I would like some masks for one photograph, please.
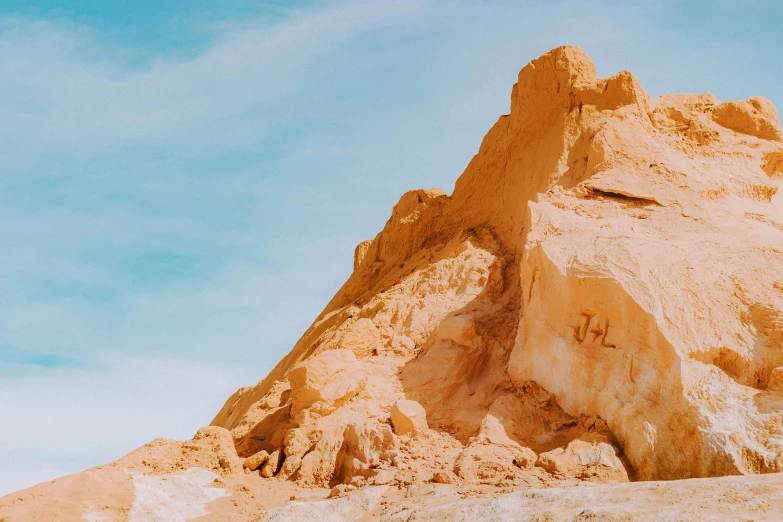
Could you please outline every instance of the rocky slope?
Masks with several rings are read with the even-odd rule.
[[[783,195],[783,135],[774,106],[763,98],[721,103],[712,94],[650,97],[628,71],[597,79],[592,61],[578,48],[561,46],[523,67],[512,91],[511,110],[492,127],[450,196],[437,189],[411,191],[402,197],[381,233],[356,247],[353,274],[289,354],[257,385],[240,389],[192,442],[156,441],[114,463],[0,499],[0,521],[58,512],[77,520],[157,520],[171,498],[183,499],[181,511],[206,520],[311,519],[314,513],[340,520],[450,520],[509,519],[578,520],[591,513],[600,519],[686,519],[702,515],[728,519],[751,512],[757,520],[783,517],[780,475],[662,483],[624,482],[783,472]],[[649,508],[663,496],[677,497],[680,507],[665,512]],[[309,501],[281,505],[291,497]],[[615,485],[573,487],[597,482]]]

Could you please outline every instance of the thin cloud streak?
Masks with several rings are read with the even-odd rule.
[[[257,28],[248,22],[233,30],[227,29],[206,52],[191,58],[157,58],[138,68],[111,61],[108,52],[93,52],[103,44],[90,31],[75,31],[50,22],[31,22],[24,20],[6,20],[0,43],[0,63],[6,72],[0,82],[0,115],[6,123],[0,129],[0,136],[8,143],[16,143],[26,153],[30,144],[48,154],[63,153],[70,155],[106,153],[106,147],[143,143],[155,145],[175,137],[191,156],[230,152],[247,146],[263,136],[264,127],[246,129],[250,135],[234,132],[221,136],[213,131],[238,116],[302,90],[309,66],[320,56],[334,51],[342,43],[395,17],[410,15],[415,4],[411,2],[385,2],[380,4],[350,4],[315,14],[295,16],[277,26]]]
[[[128,451],[158,437],[183,439],[190,438],[198,426],[207,424],[222,404],[222,398],[233,392],[238,382],[252,377],[248,369],[237,365],[200,364],[163,357],[136,357],[111,352],[101,367],[84,371],[77,368],[49,369],[34,376],[26,376],[5,382],[0,390],[0,418],[13,420],[12,429],[0,430],[0,446],[13,449],[0,453],[0,495],[67,473],[71,473],[118,458]]]

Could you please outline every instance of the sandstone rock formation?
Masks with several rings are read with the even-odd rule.
[[[432,430],[468,448],[490,422],[502,425],[507,440],[492,446],[541,451],[564,448],[583,433],[563,427],[597,417],[638,479],[661,479],[779,471],[783,468],[783,397],[774,389],[783,366],[783,255],[783,213],[778,192],[783,176],[783,135],[773,105],[763,98],[721,103],[710,94],[649,97],[629,72],[597,79],[592,62],[578,49],[565,47],[548,53],[524,67],[512,92],[511,113],[497,121],[450,196],[438,190],[409,192],[403,196],[381,234],[357,248],[353,275],[286,359],[262,382],[233,396],[213,423],[233,430],[240,452],[280,449],[296,462],[287,472],[310,476],[297,465],[310,451],[322,452],[324,436],[340,439],[358,414],[362,422],[387,423],[394,403],[403,398],[420,402]],[[298,375],[314,360],[334,351],[352,351],[357,357],[332,370],[350,372],[353,382],[342,382],[346,390],[368,386],[326,420],[318,408],[302,411],[295,398],[302,393]],[[352,479],[336,472],[337,451],[320,482]],[[549,391],[549,411],[530,400]],[[291,406],[280,394],[290,386]],[[271,415],[286,425],[265,423]]]
[[[206,429],[187,443],[166,442],[168,454],[142,448],[154,471],[180,472],[191,465],[216,472],[239,499],[268,510],[282,501],[260,494],[255,503],[245,493],[285,487],[298,501],[269,512],[272,521],[296,513],[371,513],[390,521],[400,512],[383,508],[384,503],[428,499],[398,520],[471,519],[488,506],[505,514],[509,504],[453,504],[454,497],[495,495],[517,489],[778,472],[783,470],[783,199],[783,135],[774,106],[763,98],[721,103],[711,94],[650,97],[630,72],[598,79],[592,61],[578,48],[560,47],[524,66],[512,91],[510,112],[493,125],[450,196],[437,188],[404,193],[381,233],[356,247],[353,274],[288,355],[258,384],[237,390]],[[783,493],[774,494],[778,479],[736,478],[713,482],[728,490],[752,484],[766,500],[756,514],[782,513]],[[595,502],[593,494],[553,488],[563,510],[551,520],[578,520],[578,502]],[[657,495],[648,486],[599,486],[620,504],[634,495]],[[143,470],[130,456],[105,469]],[[0,514],[12,520],[20,503],[3,499]],[[643,505],[630,503],[622,516],[646,516]],[[515,499],[531,513],[541,504]],[[54,495],[51,483],[38,495]]]

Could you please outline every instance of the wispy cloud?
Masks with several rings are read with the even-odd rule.
[[[46,22],[6,19],[0,39],[0,61],[7,73],[0,82],[0,156],[7,170],[1,181],[3,232],[8,247],[2,264],[5,295],[39,300],[48,296],[59,301],[25,305],[24,299],[6,300],[7,311],[0,320],[6,330],[23,336],[40,320],[61,334],[64,321],[55,311],[65,294],[83,308],[66,313],[92,316],[90,306],[103,306],[134,307],[139,299],[132,294],[177,283],[186,285],[177,291],[198,292],[206,278],[221,278],[230,263],[252,261],[276,275],[277,257],[252,230],[268,230],[276,225],[259,205],[308,200],[307,189],[294,196],[284,192],[308,181],[306,176],[287,184],[283,178],[291,172],[280,168],[281,159],[295,155],[285,148],[286,135],[308,133],[308,129],[285,129],[292,122],[302,123],[307,109],[292,99],[305,96],[319,74],[318,57],[334,53],[335,46],[396,17],[410,15],[416,4],[396,2],[373,5],[351,4],[315,13],[294,12],[277,26],[247,22],[225,27],[210,47],[195,57],[157,57],[140,66],[129,66],[105,48],[96,33]],[[25,336],[13,348],[38,347]],[[72,330],[89,330],[88,325],[73,323]],[[16,337],[5,335],[6,344]]]
[[[176,140],[177,149],[171,152],[197,157],[246,149],[264,139],[277,122],[263,122],[265,113],[272,117],[283,111],[307,110],[302,106],[273,106],[273,101],[307,92],[316,75],[324,72],[317,59],[334,52],[341,44],[397,18],[411,15],[417,5],[409,1],[344,5],[316,13],[291,11],[288,18],[274,26],[248,21],[232,25],[224,24],[211,46],[196,56],[159,56],[138,65],[128,65],[122,60],[123,54],[101,42],[100,36],[91,31],[52,23],[23,20],[4,20],[0,42],[0,59],[6,72],[0,80],[1,113],[5,122],[0,131],[7,152],[18,156],[20,161],[41,160],[28,154],[31,149],[53,154],[90,157],[108,152],[107,147],[122,150],[134,145],[161,146]]]
[[[129,450],[160,436],[181,439],[191,438],[197,426],[208,424],[217,409],[222,406],[222,397],[233,392],[238,382],[252,378],[251,372],[239,365],[203,364],[163,356],[138,357],[112,353],[106,355],[100,367],[86,371],[76,368],[51,368],[11,380],[4,379],[0,392],[0,414],[7,429],[0,430],[0,445],[8,449],[0,452],[0,493],[5,493],[118,458]]]

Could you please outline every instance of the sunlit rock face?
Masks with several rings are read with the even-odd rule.
[[[512,93],[511,111],[493,126],[450,197],[438,189],[412,191],[403,196],[381,234],[356,248],[355,272],[287,358],[260,385],[238,391],[214,421],[232,430],[241,452],[281,449],[294,463],[282,466],[288,476],[321,483],[351,480],[336,471],[345,431],[368,421],[387,425],[394,403],[402,399],[418,401],[426,412],[428,429],[448,472],[464,452],[478,444],[495,447],[481,454],[525,451],[537,453],[563,449],[598,426],[632,475],[647,480],[777,471],[783,466],[783,395],[778,391],[783,373],[783,213],[778,192],[783,176],[783,139],[774,106],[764,98],[722,104],[710,94],[649,97],[632,74],[625,71],[609,78],[596,78],[594,65],[580,49],[562,46],[523,67]],[[349,401],[325,416],[316,408],[300,411],[296,376],[328,350],[351,351],[357,358],[329,373],[349,372],[357,391]],[[326,452],[328,463],[318,456],[319,478],[301,470],[311,452]],[[514,482],[526,466],[508,467],[499,456],[495,466]],[[387,442],[404,458],[407,450],[395,432]],[[483,437],[491,419],[504,436]],[[544,394],[546,408],[533,399]],[[499,399],[516,406],[498,407]]]

